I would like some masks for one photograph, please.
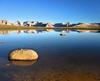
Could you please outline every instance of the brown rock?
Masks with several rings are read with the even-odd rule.
[[[20,49],[12,51],[9,55],[9,59],[11,60],[15,60],[24,61],[25,60],[26,61],[30,60],[34,60],[38,59],[38,55],[34,50],[26,49]]]

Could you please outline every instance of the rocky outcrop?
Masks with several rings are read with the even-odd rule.
[[[53,24],[49,23],[47,23],[46,27],[49,28],[54,28]]]
[[[30,61],[38,59],[38,55],[34,50],[26,49],[20,49],[12,51],[9,55],[9,60],[13,60],[24,61]]]
[[[83,23],[76,26],[81,27],[99,27],[99,25],[94,23],[89,24],[91,23]]]

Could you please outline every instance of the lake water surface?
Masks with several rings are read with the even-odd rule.
[[[100,81],[100,31],[96,30],[54,30],[48,29],[50,30],[22,30],[4,31],[0,31],[0,81]],[[8,56],[11,51],[15,49],[21,49],[19,48],[31,49],[35,50],[39,55],[39,59],[36,61],[20,61],[22,62],[16,61],[10,61],[8,60]]]

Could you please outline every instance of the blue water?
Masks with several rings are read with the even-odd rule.
[[[98,30],[87,31],[87,30],[83,31],[77,30],[23,30],[19,31],[17,30],[9,31],[5,30],[7,31],[0,31],[0,81],[43,81],[81,81],[99,81],[100,63],[100,34]],[[19,62],[21,63],[16,62],[12,62],[8,60],[8,56],[11,51],[15,49],[19,49],[20,48],[32,49],[34,50],[39,54],[39,58],[36,62],[30,63],[26,62],[26,66],[23,66],[24,62]],[[73,77],[74,75],[74,78],[78,78],[75,80],[71,80],[71,77]],[[95,77],[94,79],[92,75],[96,76]],[[77,73],[77,76],[73,74]],[[70,77],[66,77],[66,76],[70,76]]]

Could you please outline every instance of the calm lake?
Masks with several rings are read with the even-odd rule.
[[[9,30],[4,31],[0,31],[0,81],[100,81],[100,31],[96,30],[55,30],[49,29],[47,30],[19,30],[7,31]],[[35,50],[38,54],[39,55],[39,59],[36,61],[10,61],[8,60],[8,56],[11,51],[15,49],[21,49],[19,48],[31,49]]]

